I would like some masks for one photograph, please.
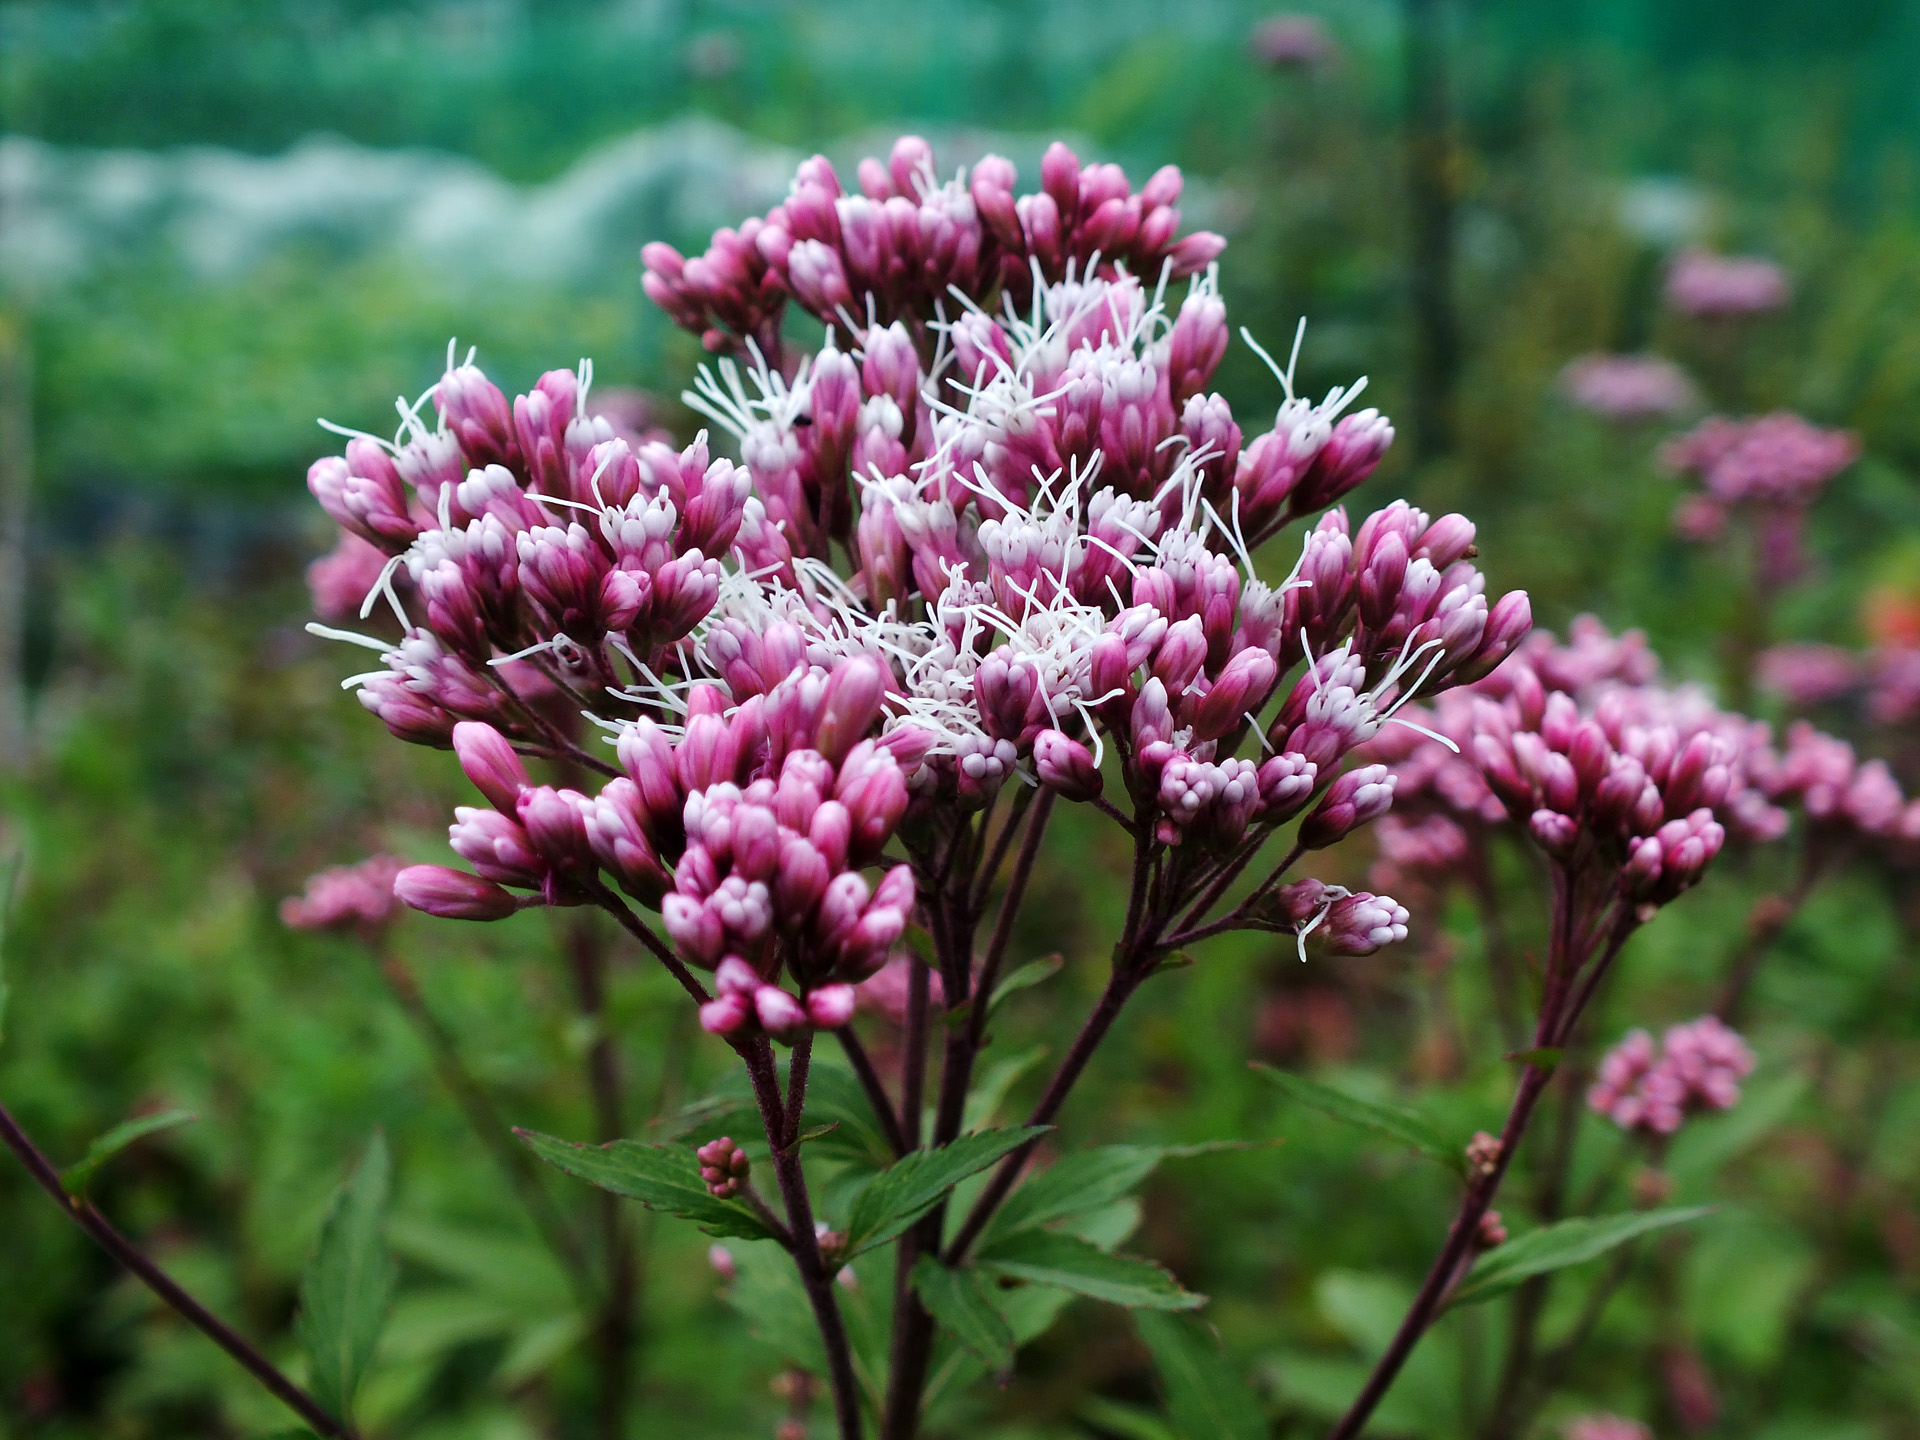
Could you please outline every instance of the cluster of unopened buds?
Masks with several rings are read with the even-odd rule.
[[[1782,267],[1762,257],[1717,255],[1703,250],[1689,250],[1677,256],[1669,268],[1664,291],[1666,302],[1680,313],[1698,318],[1719,319],[1744,317],[1780,310],[1790,301],[1793,290]]]
[[[1775,803],[1792,806],[1804,814],[1810,834],[1827,843],[1849,839],[1880,846],[1910,847],[1920,841],[1920,798],[1908,799],[1888,764],[1879,758],[1861,762],[1852,745],[1799,720],[1790,727],[1781,751],[1761,750],[1755,768],[1756,782]]]
[[[1669,1136],[1678,1130],[1688,1115],[1702,1110],[1727,1111],[1740,1099],[1740,1084],[1752,1071],[1755,1057],[1743,1039],[1713,1015],[1670,1028],[1659,1045],[1646,1030],[1634,1030],[1605,1055],[1587,1098],[1590,1109],[1609,1118],[1621,1128]]]
[[[1682,500],[1674,515],[1675,530],[1685,539],[1703,542],[1719,538],[1734,513],[1749,513],[1755,521],[1758,573],[1768,583],[1785,583],[1799,576],[1805,566],[1801,539],[1808,510],[1830,481],[1858,459],[1860,442],[1851,432],[1818,428],[1793,413],[1783,411],[1743,421],[1714,416],[1662,447],[1661,460],[1672,472],[1697,478],[1701,488]]]

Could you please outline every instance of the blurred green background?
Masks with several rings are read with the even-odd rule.
[[[1314,67],[1263,64],[1248,39],[1270,7],[1241,0],[982,0],[957,4],[274,0],[0,4],[0,448],[26,541],[0,558],[9,595],[0,821],[27,868],[9,941],[0,1099],[62,1160],[129,1112],[182,1105],[202,1118],[117,1161],[96,1197],[223,1312],[287,1356],[295,1280],[331,1191],[376,1124],[394,1141],[402,1291],[367,1411],[381,1436],[586,1435],[584,1342],[571,1300],[356,945],[287,934],[274,909],[312,870],[381,849],[434,860],[459,787],[445,758],[396,746],[335,682],[351,665],[307,636],[302,565],[331,542],[301,476],[332,444],[314,418],[376,430],[437,377],[452,336],[510,390],[590,354],[599,384],[646,390],[668,426],[692,432],[676,397],[700,356],[639,294],[638,246],[658,237],[685,247],[780,198],[797,159],[822,149],[842,168],[915,129],[949,165],[999,149],[1031,184],[1050,138],[1143,175],[1171,160],[1188,173],[1187,221],[1229,234],[1220,280],[1233,318],[1276,348],[1307,315],[1306,389],[1371,376],[1368,402],[1404,416],[1421,381],[1409,283],[1422,261],[1408,195],[1409,22],[1448,102],[1422,184],[1446,213],[1457,354],[1440,373],[1435,423],[1408,433],[1354,504],[1398,497],[1474,516],[1491,582],[1528,588],[1549,627],[1585,610],[1649,630],[1671,673],[1722,684],[1748,595],[1737,568],[1670,535],[1675,486],[1651,461],[1660,427],[1611,427],[1561,398],[1560,369],[1583,352],[1656,349],[1688,365],[1716,409],[1788,408],[1860,432],[1866,455],[1814,512],[1817,573],[1775,606],[1773,636],[1861,644],[1863,598],[1920,583],[1920,8],[1913,0],[1356,1],[1311,7],[1338,53]],[[1649,1258],[1540,1422],[1599,1407],[1692,1428],[1669,1357],[1688,1356],[1718,1399],[1704,1434],[1790,1440],[1920,1435],[1920,1065],[1907,880],[1863,871],[1831,886],[1785,936],[1761,983],[1750,1099],[1672,1160],[1681,1196],[1721,1203],[1715,1224]],[[1497,1122],[1509,1076],[1490,1047],[1477,926],[1459,913],[1383,955],[1302,972],[1289,945],[1223,945],[1133,1014],[1068,1115],[1083,1139],[1287,1139],[1286,1145],[1167,1166],[1134,1243],[1216,1298],[1208,1313],[1283,1434],[1310,1434],[1353,1385],[1436,1241],[1443,1180],[1278,1101],[1247,1058],[1322,1067],[1369,1093],[1414,1095],[1464,1132]],[[222,1357],[129,1286],[11,1168],[0,1166],[0,1436],[263,1436],[285,1422]],[[510,1117],[570,1136],[592,1128],[577,1074],[585,1045],[547,918],[480,929],[404,922],[396,938]],[[633,1435],[771,1435],[782,1359],[717,1298],[702,1237],[669,1224],[648,1232]],[[955,1410],[942,1433],[1005,1437],[1172,1435],[1126,1317],[1078,1304],[1000,1391]],[[1754,895],[1778,883],[1784,859],[1756,856],[1667,915],[1639,942],[1597,1034],[1698,1014]],[[612,999],[635,1129],[707,1088],[721,1067],[666,984],[623,955]],[[1098,986],[1112,902],[1077,863],[1047,872],[1021,947],[1069,957],[1052,999],[999,1038],[1008,1055],[1061,1038]],[[1686,327],[1657,303],[1666,258],[1687,245],[1772,257],[1793,280],[1793,304],[1732,334]],[[1470,1435],[1500,1331],[1492,1310],[1441,1327],[1378,1433]],[[1267,372],[1236,343],[1218,380],[1252,432],[1279,397]],[[1091,826],[1059,854],[1102,857]],[[1323,873],[1362,875],[1366,844]]]

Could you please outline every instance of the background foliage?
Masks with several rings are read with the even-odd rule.
[[[129,1113],[183,1106],[201,1119],[130,1150],[95,1180],[96,1199],[217,1307],[290,1358],[296,1282],[335,1189],[378,1125],[392,1143],[399,1300],[359,1409],[379,1434],[460,1437],[580,1434],[586,1368],[574,1305],[356,945],[287,934],[273,909],[312,869],[379,849],[440,859],[452,766],[392,744],[335,684],[341,663],[305,635],[300,567],[320,535],[299,478],[324,443],[312,415],[384,430],[391,396],[430,384],[452,333],[510,386],[591,353],[601,382],[676,394],[698,356],[640,298],[636,247],[724,222],[662,182],[604,222],[571,269],[430,263],[366,217],[293,226],[242,259],[209,265],[165,214],[98,239],[83,264],[48,269],[13,248],[29,210],[0,212],[0,298],[30,339],[36,443],[26,665],[33,751],[7,757],[0,816],[29,866],[11,933],[0,1098],[64,1161]],[[1861,432],[1867,455],[1815,512],[1820,572],[1778,607],[1781,634],[1858,644],[1862,596],[1920,584],[1919,7],[1907,1],[1535,5],[1479,0],[1451,9],[1462,361],[1457,448],[1414,464],[1404,443],[1356,502],[1410,498],[1474,515],[1494,585],[1527,587],[1550,627],[1583,610],[1649,630],[1673,673],[1719,680],[1745,591],[1723,561],[1670,537],[1674,485],[1650,463],[1656,431],[1609,429],[1559,398],[1559,369],[1582,351],[1656,347],[1688,363],[1724,409],[1788,407]],[[323,131],[365,147],[457,155],[540,198],[634,131],[703,116],[739,132],[713,152],[778,175],[792,153],[858,157],[898,128],[924,128],[955,155],[997,144],[1023,163],[1056,131],[1139,174],[1169,159],[1188,168],[1195,216],[1232,234],[1221,277],[1235,317],[1271,342],[1308,314],[1307,388],[1371,373],[1370,400],[1395,414],[1408,394],[1398,8],[1363,0],[1321,9],[1344,58],[1319,75],[1263,70],[1244,43],[1261,7],[1242,3],[615,3],[15,3],[0,10],[4,127],[63,175],[101,150],[277,155]],[[1000,1393],[949,1414],[951,1432],[1008,1437],[1187,1434],[1197,1382],[1170,1355],[1255,1381],[1267,1423],[1303,1435],[1346,1400],[1429,1256],[1449,1193],[1441,1171],[1287,1101],[1246,1064],[1270,1059],[1379,1099],[1411,1099],[1460,1138],[1499,1119],[1510,1078],[1491,1028],[1477,922],[1464,911],[1371,959],[1299,965],[1289,944],[1223,944],[1124,1021],[1067,1122],[1087,1141],[1287,1140],[1164,1165],[1131,1242],[1212,1298],[1209,1332],[1152,1321],[1162,1383],[1121,1313],[1077,1303]],[[1761,1065],[1739,1110],[1692,1130],[1670,1158],[1676,1204],[1717,1203],[1710,1222],[1650,1243],[1548,1418],[1604,1407],[1680,1429],[1670,1355],[1692,1356],[1720,1396],[1716,1434],[1818,1440],[1920,1433],[1920,1095],[1910,895],[1861,872],[1827,888],[1785,934],[1761,979],[1751,1030]],[[0,1177],[0,1436],[266,1435],[283,1421],[205,1341],[148,1304],[11,1169]],[[592,1129],[576,1076],[584,1047],[544,914],[493,927],[401,926],[428,995],[513,1120],[562,1136]],[[668,1222],[647,1235],[638,1382],[645,1407],[687,1436],[770,1433],[782,1341],[752,1337],[718,1296],[701,1234]],[[1754,896],[1783,883],[1781,859],[1726,867],[1637,941],[1594,1035],[1685,1019],[1704,1009]],[[1048,1013],[1063,1027],[1095,994],[1114,913],[1112,837],[1089,828],[1042,877],[1018,956],[1065,955]],[[1796,302],[1730,347],[1682,327],[1656,304],[1663,254],[1677,238],[1774,256],[1794,278]],[[637,1117],[670,1115],[721,1069],[668,982],[625,956],[611,1000]],[[1479,1306],[1443,1324],[1383,1412],[1382,1431],[1464,1436],[1494,1374],[1502,1312]],[[1274,404],[1271,378],[1236,344],[1221,379],[1236,408]],[[995,1036],[1003,1056],[1064,1043],[1063,1028],[1015,1019]],[[1576,1173],[1597,1174],[1617,1141],[1590,1122]],[[1510,923],[1523,942],[1538,929],[1516,861]],[[1356,880],[1371,852],[1332,855],[1325,878]]]

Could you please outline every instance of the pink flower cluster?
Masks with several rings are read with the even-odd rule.
[[[1900,725],[1920,717],[1920,646],[1887,641],[1859,657],[1837,646],[1811,643],[1787,643],[1770,648],[1757,658],[1758,683],[1797,708],[1813,708],[1864,690],[1866,716],[1874,725]]]
[[[280,907],[280,920],[290,928],[308,930],[346,930],[370,932],[386,924],[397,911],[393,882],[405,863],[389,855],[377,854],[351,866],[332,867],[310,877],[302,895],[285,898]]]
[[[1249,32],[1248,43],[1254,59],[1274,70],[1318,71],[1337,64],[1341,51],[1319,18],[1310,14],[1279,13],[1257,22]]]
[[[683,449],[617,427],[588,402],[590,370],[552,372],[511,401],[470,363],[450,366],[390,443],[359,435],[310,471],[310,489],[353,541],[328,568],[330,612],[392,610],[398,639],[317,630],[377,650],[384,667],[357,678],[362,702],[404,740],[452,748],[486,804],[457,809],[449,838],[471,871],[415,865],[394,880],[406,903],[442,916],[497,920],[530,903],[620,905],[615,889],[659,915],[680,962],[714,975],[702,1023],[739,1044],[843,1024],[917,912],[914,874],[889,844],[970,826],[1016,776],[1071,801],[1096,802],[1117,772],[1135,829],[1185,874],[1219,873],[1296,816],[1302,848],[1326,847],[1387,811],[1398,779],[1382,763],[1345,766],[1413,698],[1484,679],[1531,629],[1526,594],[1488,595],[1469,520],[1396,503],[1354,524],[1338,502],[1371,474],[1394,435],[1385,416],[1351,409],[1359,384],[1310,402],[1274,364],[1282,396],[1270,429],[1249,439],[1210,382],[1230,339],[1207,235],[1175,240],[1178,172],[1162,172],[1136,194],[1117,170],[1049,150],[1038,194],[1014,199],[1011,166],[982,161],[969,184],[938,185],[924,143],[907,139],[845,196],[823,160],[804,164],[787,203],[691,259],[650,250],[649,293],[717,349],[746,345],[747,363],[721,357],[685,399],[738,442],[739,463],[714,455],[705,432]],[[1404,937],[1407,913],[1390,898],[1325,887],[1291,894],[1288,926],[1354,955]],[[1290,575],[1273,584],[1256,574],[1252,552],[1285,525],[1317,516]],[[817,354],[784,355],[777,325],[788,295],[830,324]],[[527,760],[559,762],[558,784],[535,784]]]
[[[1534,844],[1571,869],[1614,875],[1622,897],[1636,904],[1663,904],[1694,883],[1723,845],[1728,829],[1753,838],[1775,838],[1787,823],[1755,778],[1764,730],[1716,708],[1699,691],[1665,689],[1653,682],[1653,660],[1639,635],[1612,636],[1583,616],[1567,646],[1537,632],[1510,664],[1478,684],[1450,692],[1417,719],[1433,738],[1410,730],[1391,733],[1365,752],[1384,763],[1397,781],[1397,803],[1410,817],[1441,816],[1468,838],[1505,823],[1524,827]],[[1407,827],[1385,843],[1406,856],[1385,855],[1389,865],[1426,862],[1429,874],[1439,873],[1457,840],[1451,830]]]
[[[1759,570],[1764,583],[1787,583],[1803,571],[1802,537],[1806,512],[1828,483],[1858,459],[1860,442],[1852,432],[1822,429],[1787,411],[1742,421],[1715,416],[1661,448],[1661,461],[1677,474],[1696,476],[1702,488],[1682,501],[1674,516],[1675,530],[1684,538],[1702,543],[1721,536],[1732,513],[1746,510],[1756,519]]]
[[[1742,317],[1783,309],[1791,297],[1791,288],[1783,270],[1773,262],[1757,257],[1722,256],[1692,249],[1679,255],[1669,269],[1665,287],[1666,302],[1682,314],[1705,318]]]
[[[1860,761],[1853,746],[1802,721],[1790,726],[1783,751],[1763,748],[1756,753],[1753,771],[1756,784],[1774,803],[1798,807],[1815,833],[1830,838],[1850,836],[1872,842],[1920,843],[1920,798],[1908,800],[1889,766],[1882,760]]]
[[[1622,1129],[1670,1135],[1679,1129],[1687,1115],[1703,1110],[1727,1110],[1740,1098],[1739,1084],[1754,1068],[1754,1056],[1743,1039],[1714,1016],[1670,1028],[1658,1047],[1646,1030],[1633,1030],[1604,1057],[1588,1097],[1589,1108],[1612,1119]]]
[[[1559,383],[1570,402],[1607,420],[1634,421],[1682,413],[1698,403],[1698,391],[1683,370],[1672,362],[1658,356],[1593,354],[1576,358],[1562,372]]]
[[[886,162],[870,157],[858,165],[858,193],[848,193],[830,162],[817,154],[800,167],[788,199],[761,218],[718,232],[705,254],[689,258],[659,241],[643,249],[645,292],[677,323],[697,334],[710,351],[730,351],[750,341],[767,357],[778,356],[780,316],[789,298],[822,323],[851,333],[901,318],[931,318],[955,289],[972,296],[999,290],[1024,299],[1036,285],[1125,268],[1136,275],[1182,278],[1204,271],[1224,247],[1224,239],[1207,231],[1179,237],[1181,176],[1176,166],[1162,167],[1137,192],[1117,164],[1085,165],[1058,141],[1042,157],[1040,191],[1015,197],[1016,169],[1008,160],[989,154],[970,171],[942,181],[929,143],[911,135],[896,142]]]

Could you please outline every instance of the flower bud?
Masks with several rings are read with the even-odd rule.
[[[1385,766],[1375,764],[1347,771],[1334,780],[1320,804],[1301,825],[1297,842],[1305,849],[1320,849],[1332,845],[1359,826],[1377,818],[1389,810],[1398,777]]]
[[[486,799],[505,815],[516,815],[519,796],[531,783],[526,768],[505,737],[492,726],[481,722],[463,721],[454,726],[452,734],[453,747],[465,774]]]
[[[1033,752],[1036,773],[1042,784],[1071,801],[1088,801],[1100,795],[1103,783],[1101,774],[1088,747],[1057,729],[1046,729],[1035,738]]]
[[[393,882],[393,893],[407,906],[440,918],[482,921],[502,919],[514,913],[520,902],[506,890],[486,879],[439,865],[415,865],[400,871]]]
[[[855,986],[848,984],[832,984],[815,989],[807,996],[806,1009],[809,1020],[818,1029],[838,1029],[851,1019],[857,1005],[858,993]]]

